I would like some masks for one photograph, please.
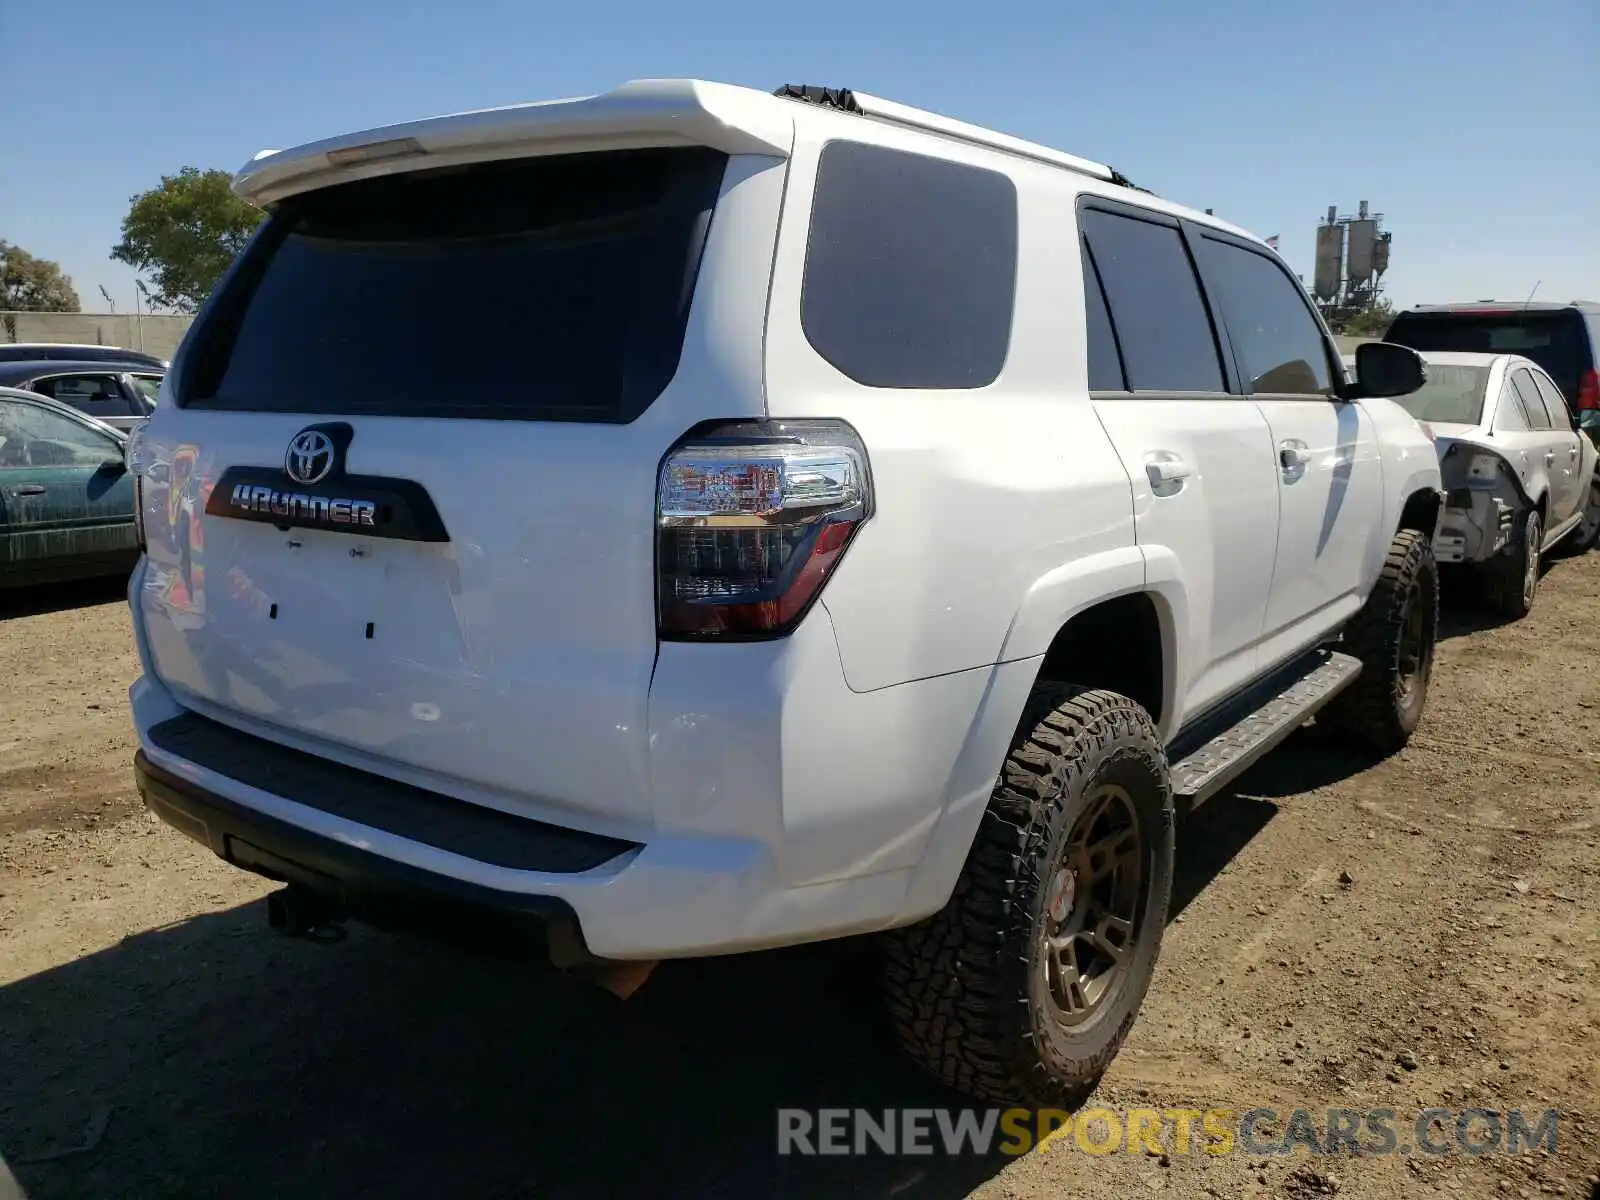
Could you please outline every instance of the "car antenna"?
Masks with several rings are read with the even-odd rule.
[[[1525,300],[1518,317],[1518,327],[1521,331],[1526,329],[1527,317],[1533,299],[1542,283],[1542,279],[1536,281],[1534,286]]]

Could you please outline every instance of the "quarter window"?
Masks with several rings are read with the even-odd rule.
[[[1224,392],[1225,386],[1214,335],[1191,261],[1177,227],[1095,209],[1082,212],[1082,227],[1093,265],[1098,271],[1131,391]]]
[[[1536,430],[1552,429],[1554,426],[1529,372],[1524,368],[1519,368],[1512,374],[1512,382],[1529,420],[1530,428]]]
[[[1562,395],[1549,378],[1538,372],[1529,372],[1535,383],[1551,419],[1551,429],[1569,429],[1573,427],[1573,420]]]
[[[1014,303],[1018,239],[1015,185],[1003,174],[935,158],[850,141],[832,141],[821,152],[813,198],[801,301],[802,329],[813,348],[839,371],[862,385],[884,388],[968,389],[986,386],[998,377],[1008,352]]]
[[[1249,391],[1256,393],[1328,396],[1334,388],[1326,341],[1299,288],[1275,261],[1263,254],[1204,236],[1200,251],[1209,287],[1220,304],[1232,345]]]

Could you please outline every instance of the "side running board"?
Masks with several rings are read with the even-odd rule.
[[[1212,796],[1287,738],[1310,717],[1356,679],[1363,667],[1359,659],[1336,651],[1319,650],[1296,662],[1241,698],[1238,704],[1202,724],[1193,737],[1181,735],[1172,749],[1171,781],[1175,798],[1186,799],[1192,808]]]

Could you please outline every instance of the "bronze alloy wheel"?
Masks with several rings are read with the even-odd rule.
[[[1079,1025],[1093,1016],[1121,982],[1126,961],[1136,941],[1144,872],[1143,844],[1131,796],[1119,785],[1103,784],[1088,797],[1086,807],[1067,837],[1058,870],[1050,881],[1040,930],[1044,945],[1040,960],[1056,1020],[1067,1026]]]
[[[1400,635],[1398,650],[1399,657],[1397,686],[1399,705],[1407,708],[1426,691],[1432,659],[1429,637],[1431,611],[1424,595],[1412,596],[1406,612]]]

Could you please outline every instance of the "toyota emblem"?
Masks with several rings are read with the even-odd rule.
[[[314,429],[308,429],[298,433],[292,440],[285,455],[284,468],[289,477],[296,482],[308,485],[318,483],[329,475],[335,464],[335,447],[331,438],[324,432]]]

